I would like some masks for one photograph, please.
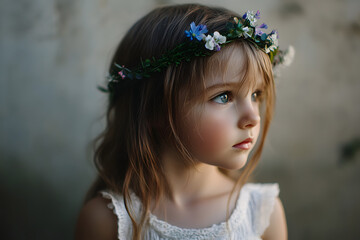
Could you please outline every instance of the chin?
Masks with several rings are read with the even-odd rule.
[[[247,161],[247,156],[246,158],[238,159],[235,160],[231,162],[227,162],[229,163],[222,165],[224,166],[218,166],[220,167],[227,170],[239,170],[241,169],[246,165]]]

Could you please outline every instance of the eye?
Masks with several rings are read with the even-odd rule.
[[[261,90],[259,90],[255,91],[254,93],[252,93],[251,97],[252,101],[257,102],[262,101],[263,93]]]
[[[232,96],[231,92],[227,91],[227,92],[222,93],[219,95],[213,98],[212,101],[213,101],[220,104],[227,104],[230,100],[231,102],[231,96]]]

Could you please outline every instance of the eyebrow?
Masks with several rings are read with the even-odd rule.
[[[232,82],[228,83],[220,83],[212,85],[206,88],[205,91],[211,91],[209,90],[225,87],[238,87],[238,82],[234,83],[236,82]],[[263,81],[260,83],[258,83],[254,86],[257,86],[259,88],[264,88],[265,85]]]
[[[238,85],[238,83],[217,83],[219,84],[215,84],[211,86],[206,88],[206,89],[204,90],[209,91],[213,89],[224,87],[229,87],[233,86],[234,87]]]

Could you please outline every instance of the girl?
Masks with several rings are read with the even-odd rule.
[[[108,88],[102,90],[109,93],[106,130],[98,137],[94,160],[98,171],[98,177],[88,194],[86,202],[80,214],[76,231],[76,239],[246,239],[287,239],[287,230],[283,207],[278,197],[278,184],[255,184],[246,182],[259,160],[272,115],[275,94],[272,68],[287,59],[277,45],[277,32],[265,33],[266,24],[258,25],[259,12],[250,12],[240,15],[222,8],[212,8],[201,5],[188,4],[157,8],[135,23],[122,40],[114,56],[110,67]]]

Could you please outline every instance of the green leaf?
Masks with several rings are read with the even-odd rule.
[[[110,92],[108,91],[110,90],[102,86],[98,85],[97,88],[99,90],[102,92],[106,93]]]
[[[268,35],[265,33],[264,32],[261,36],[261,40],[264,40],[262,41],[266,40],[266,39]]]

